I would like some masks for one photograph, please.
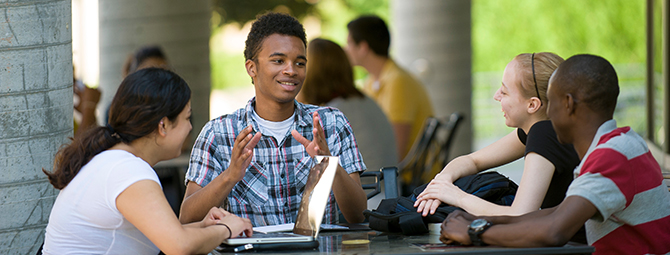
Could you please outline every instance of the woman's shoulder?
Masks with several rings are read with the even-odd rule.
[[[131,153],[127,151],[115,149],[116,150],[107,150],[100,153],[93,158],[86,166],[89,167],[96,168],[96,171],[103,172],[113,172],[116,174],[128,171],[131,171],[135,173],[154,173],[153,169],[147,162]]]
[[[544,120],[536,122],[533,126],[532,125],[528,133],[528,137],[538,138],[539,137],[552,138],[557,140],[556,135],[556,133],[550,120]]]

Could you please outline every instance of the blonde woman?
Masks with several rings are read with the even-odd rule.
[[[572,170],[579,164],[579,159],[572,145],[559,144],[554,130],[546,114],[547,99],[546,94],[549,79],[552,73],[564,59],[552,53],[543,52],[530,54],[526,53],[516,56],[506,67],[503,75],[501,87],[495,92],[494,99],[500,102],[506,126],[518,128],[494,143],[478,151],[454,159],[437,175],[417,198],[415,206],[422,215],[433,214],[439,205],[443,203],[459,207],[474,215],[519,215],[545,208],[556,206],[564,199],[566,190],[573,178]],[[464,192],[452,183],[460,178],[511,162],[524,157],[524,170],[516,196],[511,206],[503,206],[491,203],[473,195]]]

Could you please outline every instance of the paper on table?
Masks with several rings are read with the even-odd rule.
[[[253,230],[255,232],[264,233],[281,232],[285,232],[292,231],[294,227],[294,223],[286,223],[288,224],[283,224],[266,226],[254,227]],[[324,230],[348,230],[349,228],[345,226],[343,226],[332,224],[321,224],[321,229]]]

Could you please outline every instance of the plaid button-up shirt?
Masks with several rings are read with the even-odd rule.
[[[296,101],[294,124],[282,141],[277,141],[274,137],[263,134],[253,151],[253,158],[243,179],[236,184],[228,196],[224,208],[241,217],[249,219],[254,227],[295,222],[310,168],[315,164],[303,145],[292,137],[290,130],[296,130],[309,140],[313,140],[312,113],[318,111],[330,152],[334,156],[339,156],[339,163],[348,173],[361,172],[366,169],[356,143],[352,129],[343,113],[334,108],[302,104]],[[191,154],[189,167],[185,182],[192,181],[203,187],[228,168],[235,139],[242,129],[251,124],[254,133],[259,132],[259,125],[252,116],[256,98],[252,98],[245,108],[238,110],[231,114],[221,116],[210,121],[205,125],[196,140]],[[334,196],[331,192],[322,223],[337,223],[337,211]]]

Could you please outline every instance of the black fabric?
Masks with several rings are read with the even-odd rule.
[[[561,203],[565,197],[566,192],[573,178],[573,171],[580,161],[578,156],[572,145],[561,144],[558,140],[550,120],[544,120],[536,123],[532,126],[527,135],[521,128],[517,129],[517,133],[520,140],[526,146],[525,155],[531,152],[534,152],[548,160],[556,167],[550,184],[544,199],[541,205],[542,209],[553,207]]]
[[[405,235],[416,235],[428,233],[428,223],[441,223],[452,211],[461,209],[460,208],[443,204],[440,205],[434,214],[423,217],[420,213],[416,212],[416,208],[413,206],[417,196],[423,191],[428,184],[417,187],[409,197],[401,197],[390,199],[383,199],[376,210],[371,211],[367,210],[363,212],[369,222],[369,228],[384,232],[401,232]],[[501,205],[511,205],[518,187],[515,183],[497,172],[485,172],[476,175],[472,175],[461,178],[455,181],[454,184],[466,192],[474,195],[493,203]]]

